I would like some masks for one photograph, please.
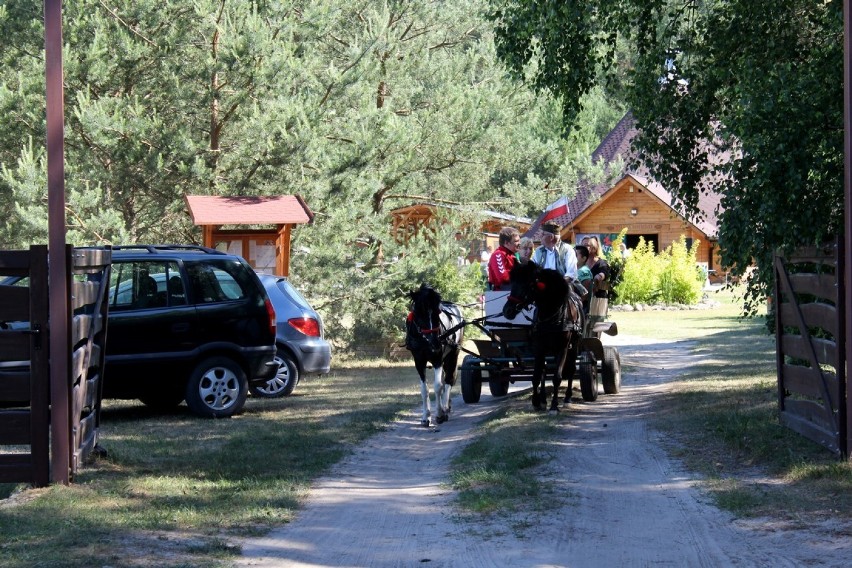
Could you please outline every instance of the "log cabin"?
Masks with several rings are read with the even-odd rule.
[[[654,250],[660,252],[684,235],[688,246],[698,240],[699,246],[696,257],[699,264],[708,269],[711,281],[726,278],[720,262],[718,238],[718,210],[721,196],[716,194],[702,194],[699,200],[700,219],[687,219],[674,208],[671,194],[651,176],[642,164],[634,168],[627,167],[605,183],[580,183],[573,197],[568,199],[568,209],[555,219],[562,227],[562,240],[574,243],[589,235],[597,236],[605,249],[623,229],[627,229],[625,243],[628,248],[634,248],[641,238],[654,244]],[[604,139],[592,155],[593,163],[601,163],[606,170],[615,169],[617,164],[628,163],[631,152],[631,143],[637,132],[632,114],[628,112]],[[532,226],[527,235],[536,239],[544,213]]]

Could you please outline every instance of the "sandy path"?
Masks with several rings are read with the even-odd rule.
[[[623,365],[631,367],[623,379],[622,392],[616,396],[601,395],[596,403],[573,403],[567,410],[573,416],[560,427],[559,447],[547,475],[559,499],[548,514],[525,513],[476,525],[454,513],[451,493],[445,485],[448,460],[472,435],[475,424],[502,404],[484,395],[481,404],[465,405],[457,395],[451,420],[435,430],[420,429],[415,411],[384,433],[373,438],[314,486],[306,506],[294,522],[244,544],[239,566],[268,567],[350,566],[355,567],[466,567],[521,566],[528,567],[702,566],[849,566],[852,558],[852,539],[823,526],[807,532],[783,530],[762,522],[738,522],[716,508],[694,486],[693,479],[665,454],[658,443],[657,434],[646,427],[645,418],[653,409],[654,398],[683,367],[694,363],[688,344],[645,343],[635,338],[620,336],[606,343],[618,345]]]

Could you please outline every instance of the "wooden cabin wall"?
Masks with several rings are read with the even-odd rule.
[[[664,250],[682,236],[701,241],[695,258],[699,262],[708,263],[711,269],[721,274],[718,246],[710,242],[701,231],[675,214],[672,209],[642,187],[626,183],[619,186],[585,217],[578,224],[574,225],[572,234],[563,234],[563,238],[573,241],[578,234],[616,234],[626,227],[628,235],[657,235],[660,250]],[[634,207],[638,213],[633,217],[630,212]]]

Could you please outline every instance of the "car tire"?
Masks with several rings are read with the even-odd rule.
[[[190,410],[195,414],[203,417],[218,418],[230,417],[243,409],[248,392],[247,378],[242,368],[232,359],[225,357],[212,357],[201,362],[192,373],[186,388],[185,399]]]
[[[299,380],[299,370],[295,363],[289,356],[284,353],[279,351],[275,358],[275,362],[279,364],[279,370],[275,376],[262,384],[258,384],[248,387],[253,396],[261,398],[277,398],[291,395]]]

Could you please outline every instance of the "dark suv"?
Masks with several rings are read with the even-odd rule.
[[[242,258],[205,247],[177,245],[131,245],[113,247],[104,378],[104,398],[138,398],[151,407],[173,408],[185,399],[191,412],[208,417],[226,417],[241,411],[250,386],[263,385],[277,374],[276,349],[276,321],[273,307],[255,272]]]

